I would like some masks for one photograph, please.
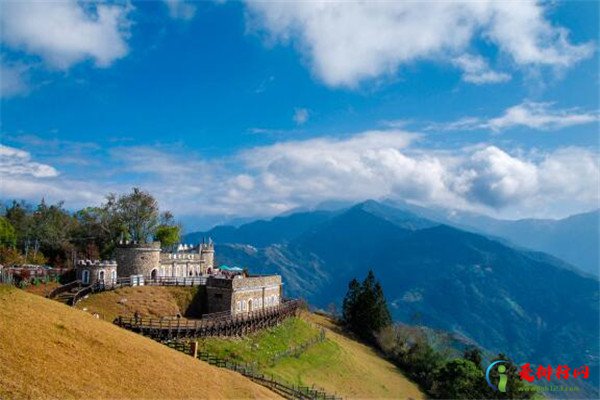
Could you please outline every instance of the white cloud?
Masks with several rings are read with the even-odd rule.
[[[249,26],[254,30],[267,32],[271,40],[294,44],[310,63],[314,74],[330,86],[354,87],[363,81],[396,73],[400,67],[421,60],[431,60],[451,63],[462,55],[471,53],[476,41],[483,40],[497,46],[501,53],[507,55],[516,67],[545,66],[565,68],[592,54],[594,47],[590,44],[571,45],[566,28],[552,25],[544,16],[545,4],[535,1],[505,2],[490,0],[486,1],[440,1],[424,3],[420,2],[380,1],[335,2],[325,1],[279,2],[259,2],[247,1]],[[475,73],[466,70],[465,79],[477,83],[505,80],[505,75],[484,70],[487,61],[482,59]],[[465,70],[464,60],[457,63]],[[472,62],[466,68],[474,68]]]
[[[176,19],[185,20],[187,21],[193,19],[195,15],[197,10],[196,5],[190,3],[184,0],[164,0],[168,8],[170,17]]]
[[[596,207],[600,199],[600,170],[597,150],[570,147],[549,151],[511,151],[487,144],[453,150],[440,151],[418,147],[420,135],[399,130],[365,132],[340,138],[327,137],[283,142],[248,149],[229,157],[207,160],[181,146],[152,146],[120,147],[108,152],[103,173],[99,174],[94,167],[77,177],[58,175],[52,166],[35,163],[27,152],[3,146],[0,188],[3,197],[28,197],[35,200],[43,196],[66,200],[68,205],[98,204],[109,191],[124,192],[135,186],[140,186],[154,194],[165,209],[171,209],[179,216],[270,216],[298,207],[310,207],[329,200],[360,201],[369,198],[401,199],[427,206],[431,205],[482,212],[501,217],[539,217],[562,216]]]
[[[31,156],[28,152],[4,145],[0,145],[0,176],[19,176],[28,175],[37,178],[43,178],[54,177],[58,175],[56,169],[49,165],[39,163],[31,161]]]
[[[296,108],[294,112],[293,119],[297,126],[298,125],[302,125],[306,123],[308,121],[309,117],[309,111],[305,108]]]
[[[490,119],[487,124],[491,129],[497,131],[520,125],[535,129],[558,129],[571,126],[590,123],[598,121],[598,113],[580,112],[577,110],[554,110],[550,109],[551,103],[526,102],[519,105],[507,109],[503,115],[497,118]]]
[[[600,115],[596,112],[583,111],[578,109],[552,109],[552,103],[544,102],[536,102],[526,101],[522,103],[508,108],[504,112],[501,116],[492,118],[466,117],[452,122],[431,124],[426,128],[429,130],[443,130],[447,131],[462,130],[491,130],[496,132],[520,126],[538,130],[554,130],[572,126],[587,124],[599,121]]]
[[[454,59],[453,62],[456,66],[463,70],[463,75],[462,77],[464,81],[476,84],[499,83],[505,82],[511,79],[510,74],[502,73],[491,70],[486,60],[479,56],[475,56],[466,54]]]
[[[81,3],[69,0],[56,2],[30,1],[16,1],[2,2],[2,13],[0,13],[0,21],[2,25],[2,42],[12,48],[40,57],[51,67],[64,70],[87,59],[93,59],[97,67],[107,67],[116,60],[123,57],[128,53],[127,39],[130,22],[126,18],[131,9],[131,5],[123,6],[103,4]]]

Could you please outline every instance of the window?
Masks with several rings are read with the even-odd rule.
[[[85,284],[89,284],[89,270],[83,270],[82,273],[82,283]]]
[[[238,312],[241,311],[242,304],[241,301],[237,301],[236,305],[236,309]]]

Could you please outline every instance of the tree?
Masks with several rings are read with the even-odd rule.
[[[163,247],[167,248],[179,243],[180,239],[180,234],[181,228],[176,225],[171,226],[165,225],[159,225],[156,230],[154,237],[154,239],[160,241],[162,246]]]
[[[119,219],[122,224],[128,239],[140,243],[147,243],[154,235],[158,225],[159,211],[157,202],[152,195],[137,188],[133,188],[132,193],[120,196],[116,203],[116,207]]]
[[[26,238],[31,232],[31,222],[32,206],[24,201],[18,202],[13,200],[12,204],[5,209],[4,216],[8,221],[14,227],[16,236],[16,244],[18,247],[22,247]]]
[[[0,217],[0,246],[12,247],[16,247],[16,233],[14,228],[7,218],[3,217]]]
[[[348,286],[348,290],[343,301],[342,319],[345,324],[351,327],[355,319],[356,314],[356,310],[358,303],[358,297],[360,293],[361,288],[360,283],[355,278],[350,281]]]
[[[363,339],[370,341],[375,341],[375,334],[383,328],[391,324],[391,317],[383,291],[382,287],[375,277],[374,273],[371,269],[364,280],[361,285],[354,278],[349,284],[349,288],[343,303],[343,320],[350,329]]]
[[[479,368],[481,368],[482,358],[482,353],[480,349],[474,346],[470,346],[464,350],[463,358],[472,362]]]
[[[486,386],[485,383],[483,371],[472,362],[464,359],[455,359],[447,362],[442,366],[436,375],[433,390],[437,398],[448,399],[475,399],[486,398],[483,394]]]
[[[31,215],[31,229],[24,246],[24,251],[27,257],[33,257],[37,259],[37,252],[41,252],[56,265],[60,265],[70,260],[74,247],[71,241],[71,235],[76,226],[77,222],[68,211],[63,208],[63,203],[59,202],[48,206],[43,199]]]
[[[0,264],[7,266],[20,265],[25,263],[25,259],[21,253],[17,249],[9,247],[0,247]]]

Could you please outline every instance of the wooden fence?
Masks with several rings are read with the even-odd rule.
[[[287,318],[296,315],[302,304],[300,300],[288,300],[279,305],[252,312],[230,316],[226,318],[205,318],[197,320],[153,318],[119,317],[115,319],[114,323],[121,327],[141,334],[159,340],[216,336],[242,336],[261,329],[277,325]]]
[[[81,281],[77,280],[58,287],[52,290],[46,297],[51,299],[54,298],[63,293],[71,291],[73,289],[81,286]]]
[[[321,327],[319,334],[312,338],[298,345],[289,348],[283,351],[278,352],[271,357],[269,361],[271,366],[273,366],[281,359],[287,357],[298,357],[311,347],[325,340],[325,330]]]
[[[303,386],[291,384],[275,377],[263,374],[259,371],[254,363],[241,363],[218,357],[207,352],[199,351],[196,355],[197,358],[210,364],[222,368],[226,368],[239,373],[257,383],[268,388],[278,394],[287,399],[316,400],[343,400],[336,394],[328,394],[324,389],[313,386]],[[178,341],[163,342],[163,344],[190,355],[194,356],[191,343]]]

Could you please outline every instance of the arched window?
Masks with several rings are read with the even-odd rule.
[[[89,284],[90,277],[89,272],[89,270],[83,270],[82,273],[82,283],[85,284]]]
[[[152,280],[156,280],[158,272],[156,268],[154,268],[151,272],[151,278]]]

